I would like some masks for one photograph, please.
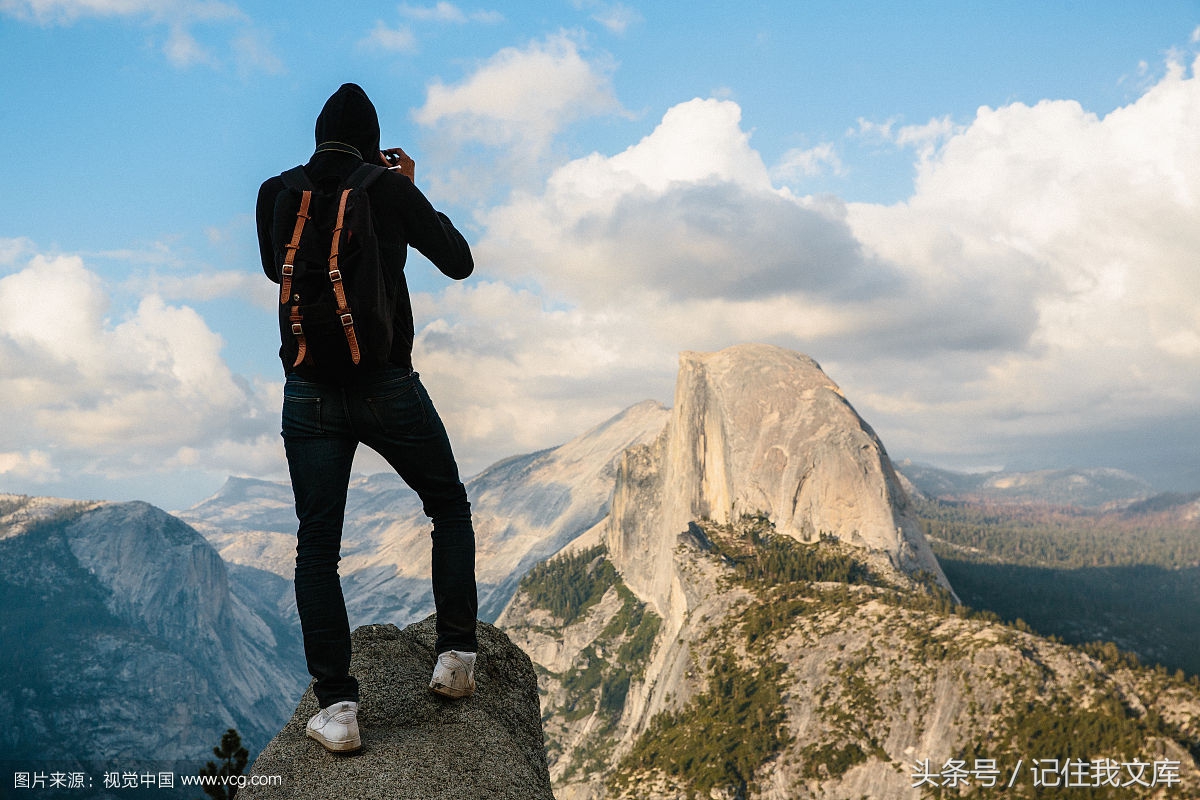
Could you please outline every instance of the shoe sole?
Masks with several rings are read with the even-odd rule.
[[[306,735],[318,743],[323,747],[330,752],[340,754],[350,754],[358,751],[362,748],[361,739],[344,742],[330,742],[311,730],[306,730]]]
[[[460,689],[438,683],[431,683],[429,688],[433,692],[449,698],[458,699],[472,695],[475,691],[475,687],[471,686],[465,689]]]

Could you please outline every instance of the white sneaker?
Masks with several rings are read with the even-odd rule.
[[[358,704],[352,701],[342,701],[324,708],[309,720],[306,727],[306,735],[314,739],[329,751],[337,753],[349,753],[361,749],[361,740],[356,716]]]
[[[446,697],[459,698],[471,695],[475,690],[474,670],[477,653],[451,650],[439,654],[430,685],[431,690]]]

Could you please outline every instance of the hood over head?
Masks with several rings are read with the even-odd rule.
[[[317,147],[332,142],[350,145],[358,151],[363,160],[374,162],[380,149],[380,130],[376,109],[362,88],[351,82],[341,86],[326,102],[316,121],[315,134]]]

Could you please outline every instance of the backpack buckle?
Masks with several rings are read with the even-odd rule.
[[[303,334],[302,327],[300,323],[293,323],[291,327],[292,333],[297,336],[301,336]]]
[[[282,264],[282,269],[281,271],[284,276],[292,276],[294,272],[294,265],[289,263]]]
[[[331,282],[336,283],[341,281],[342,277],[339,269],[333,269],[329,271],[329,278]]]
[[[340,315],[341,324],[345,327],[350,327],[353,325],[353,321],[351,313],[344,313]]]

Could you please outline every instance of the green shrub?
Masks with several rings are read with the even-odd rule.
[[[564,626],[572,623],[601,599],[606,591],[618,581],[616,570],[604,557],[606,551],[603,544],[577,553],[559,555],[537,565],[522,578],[518,588],[527,596],[534,607],[546,609],[563,621]]]
[[[707,797],[714,788],[730,788],[745,795],[746,789],[755,789],[755,773],[790,743],[781,691],[784,664],[773,662],[740,666],[731,652],[726,651],[714,659],[706,690],[680,711],[657,715],[639,739],[628,756],[622,761],[612,779],[614,785],[620,785],[636,772],[661,772],[684,781],[694,796]]]

